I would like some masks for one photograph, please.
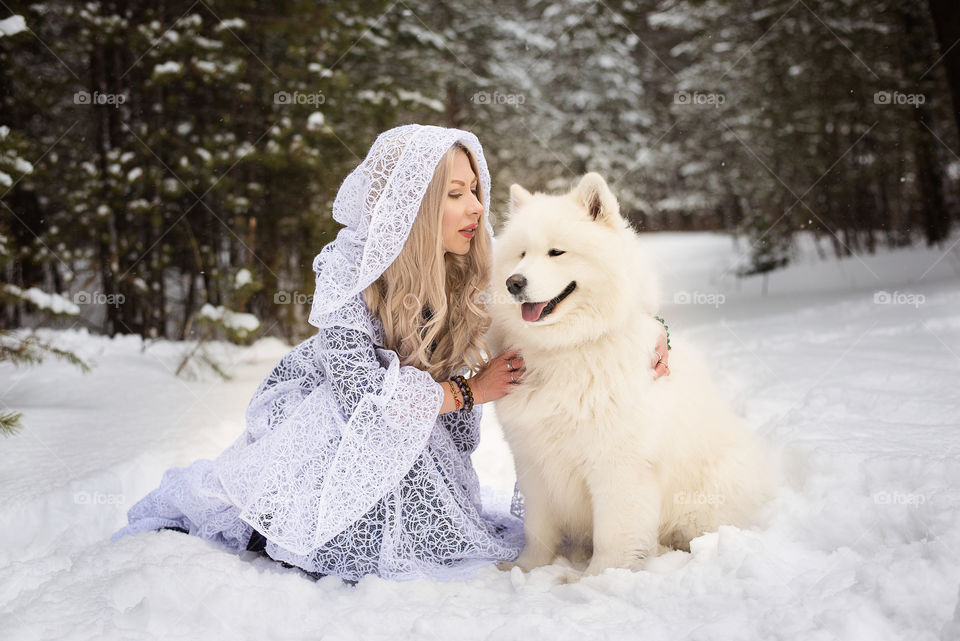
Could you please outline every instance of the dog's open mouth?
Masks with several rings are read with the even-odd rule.
[[[521,306],[521,314],[524,321],[533,322],[541,320],[552,312],[558,304],[573,292],[576,287],[576,281],[571,281],[559,295],[547,301],[534,303],[523,303]]]

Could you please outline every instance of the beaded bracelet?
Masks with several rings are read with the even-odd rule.
[[[463,376],[457,375],[451,379],[457,384],[460,389],[464,399],[464,404],[463,411],[468,412],[472,411],[474,401],[471,388]]]
[[[670,338],[669,329],[664,319],[658,316],[653,317],[662,324],[665,330],[667,337],[667,348],[668,350],[672,349],[670,342]]]
[[[463,404],[460,398],[458,386],[457,386],[450,381],[448,381],[448,384],[454,399],[455,403],[455,410],[460,410]]]
[[[460,375],[451,377],[451,381],[455,382],[460,389],[464,399],[464,404],[463,411],[468,412],[472,411],[474,403],[472,392],[469,385],[464,377]]]

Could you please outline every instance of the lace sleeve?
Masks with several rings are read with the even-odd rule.
[[[364,396],[379,396],[384,386],[387,370],[378,360],[372,341],[368,335],[358,330],[340,326],[320,328],[318,338],[318,360],[329,378],[331,387],[345,420],[353,415]]]
[[[482,406],[477,404],[469,414],[459,410],[440,415],[441,422],[450,435],[457,449],[464,454],[472,454],[478,445],[480,434],[480,428],[482,413]]]
[[[372,341],[367,334],[358,330],[339,326],[320,329],[318,338],[319,354],[330,379],[333,392],[345,418],[351,417],[365,395],[377,396],[384,385],[385,370],[378,361]],[[469,455],[476,449],[479,440],[482,406],[478,405],[469,413],[456,411],[440,414],[441,423],[448,432],[458,450]]]
[[[302,555],[330,540],[369,511],[384,495],[396,488],[423,452],[437,424],[444,390],[428,373],[411,366],[401,366],[395,351],[375,348],[371,336],[355,328],[334,326],[321,329],[315,338],[316,350],[297,352],[295,361],[306,371],[315,370],[317,384],[284,419],[252,444],[245,438],[218,458],[219,478],[231,501],[241,509],[241,517],[278,546]]]

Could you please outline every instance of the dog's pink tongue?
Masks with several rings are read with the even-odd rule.
[[[537,303],[523,303],[521,306],[521,311],[523,320],[530,322],[538,320],[544,307],[546,306],[548,301]]]

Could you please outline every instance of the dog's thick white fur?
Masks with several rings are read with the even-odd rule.
[[[525,499],[525,547],[515,564],[525,571],[551,563],[562,552],[573,559],[590,560],[585,574],[597,574],[608,568],[636,568],[664,547],[688,549],[690,540],[723,524],[747,526],[772,489],[766,449],[732,412],[714,386],[706,366],[686,346],[682,335],[671,336],[670,375],[654,380],[651,365],[661,326],[655,318],[659,296],[655,272],[638,244],[638,237],[620,214],[618,202],[601,176],[590,172],[566,195],[531,194],[517,184],[511,187],[510,217],[496,243],[490,306],[494,321],[489,338],[494,352],[518,347],[527,366],[523,382],[495,405],[515,462],[519,487]],[[557,304],[541,304],[568,292]]]

